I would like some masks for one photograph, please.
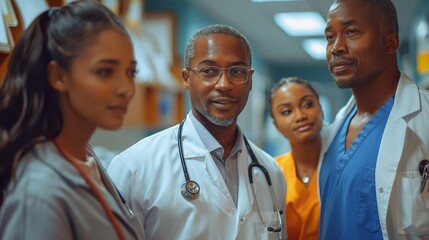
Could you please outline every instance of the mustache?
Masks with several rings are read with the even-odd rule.
[[[232,96],[228,93],[224,92],[226,93],[222,92],[217,92],[217,93],[210,96],[210,99],[230,99],[237,100],[237,98]]]
[[[354,63],[356,59],[349,57],[339,56],[341,57],[336,57],[329,62],[330,67],[332,68],[336,66],[345,65],[349,65]]]

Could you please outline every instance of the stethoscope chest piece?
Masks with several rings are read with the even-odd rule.
[[[188,181],[184,183],[181,188],[181,193],[184,198],[189,201],[193,201],[197,199],[199,196],[200,188],[198,184],[194,181]]]

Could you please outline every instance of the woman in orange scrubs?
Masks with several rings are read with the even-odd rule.
[[[314,89],[307,81],[294,77],[281,79],[271,90],[271,95],[269,99],[271,114],[274,120],[274,124],[276,128],[289,142],[292,150],[275,158],[283,171],[287,182],[286,205],[286,213],[287,231],[288,239],[297,240],[317,240],[320,209],[318,198],[317,173],[317,169],[322,142],[321,135],[321,131],[323,124],[323,115],[317,93]]]

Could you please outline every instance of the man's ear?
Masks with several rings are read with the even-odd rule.
[[[183,68],[181,72],[182,74],[182,78],[184,85],[185,89],[188,90],[189,88],[189,81],[190,73],[188,69],[184,68]]]
[[[51,87],[56,90],[60,92],[65,92],[67,89],[66,80],[65,82],[66,77],[65,70],[55,61],[53,60],[48,64],[47,69],[47,73],[48,81]]]
[[[248,82],[249,80],[250,82],[250,87],[249,91],[253,90],[252,89],[253,83],[253,75],[254,71],[252,68],[249,78]]]
[[[397,51],[399,46],[399,38],[398,33],[393,32],[393,33],[388,34],[386,37],[386,49],[387,53],[392,54],[396,54]]]

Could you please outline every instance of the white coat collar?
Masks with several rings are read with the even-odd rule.
[[[414,113],[421,110],[421,101],[420,99],[417,85],[404,73],[401,72],[401,76],[399,81],[395,95],[395,99],[391,115],[389,118],[389,121],[392,117],[393,119],[402,118],[406,121],[409,121],[408,117]]]

